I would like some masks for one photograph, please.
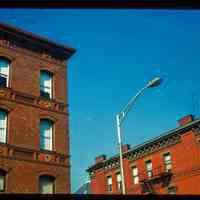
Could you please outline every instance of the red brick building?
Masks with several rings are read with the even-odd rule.
[[[0,23],[0,192],[19,193],[70,193],[70,170],[68,116],[67,91],[67,71],[66,62],[75,51],[75,50],[69,47],[57,44],[46,39],[10,26]]]
[[[200,194],[200,123],[200,119],[193,120],[193,116],[189,115],[179,120],[179,127],[169,131],[151,140],[130,149],[130,145],[124,145],[123,152],[123,160],[126,194],[147,194],[151,193],[156,194]],[[121,178],[119,164],[119,156],[117,155],[107,159],[105,155],[97,157],[94,165],[87,169],[90,175],[91,181],[91,191],[95,194],[103,194],[107,193],[114,194],[121,193]]]

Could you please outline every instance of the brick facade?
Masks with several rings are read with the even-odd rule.
[[[45,39],[4,24],[0,24],[0,57],[6,58],[10,60],[9,83],[9,87],[0,87],[0,108],[8,111],[7,127],[7,144],[0,143],[0,170],[6,171],[6,179],[5,192],[15,192],[19,193],[28,192],[35,193],[39,192],[38,180],[41,175],[48,175],[55,178],[55,193],[70,193],[70,164],[69,141],[68,107],[67,96],[67,71],[66,62],[75,50],[52,42]],[[39,128],[40,120],[44,118],[53,121],[53,151],[40,150],[40,132]],[[45,99],[40,97],[40,70],[46,69],[53,74],[53,99]]]
[[[179,127],[164,134],[156,138],[146,142],[123,153],[123,159],[126,193],[131,194],[147,194],[151,193],[156,194],[167,194],[171,193],[182,194],[200,194],[200,187],[199,183],[200,179],[200,119],[193,120],[193,116],[187,116],[179,120]],[[91,181],[91,190],[93,194],[104,194],[108,193],[113,194],[118,194],[122,192],[117,187],[116,173],[120,172],[118,155],[117,155],[97,163],[96,163],[87,169],[90,175]],[[151,160],[152,166],[152,176],[148,177],[146,162]],[[112,177],[112,191],[108,192],[107,179],[108,176]],[[168,166],[171,170],[166,170],[167,162],[164,162],[164,156],[166,159],[169,154],[171,158],[169,163],[168,161]],[[137,179],[133,174],[133,169],[137,168],[138,172]]]

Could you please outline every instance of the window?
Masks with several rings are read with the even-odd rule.
[[[55,185],[54,181],[55,183],[54,177],[49,176],[45,175],[44,176],[40,176],[39,179],[39,192],[42,194],[51,194],[55,193]]]
[[[42,119],[40,122],[40,148],[46,150],[52,150],[53,143],[52,139],[53,135],[53,122],[51,120],[47,119]]]
[[[138,168],[135,166],[132,168],[132,172],[133,182],[134,184],[138,184],[139,182]]]
[[[166,172],[171,171],[172,165],[171,157],[170,153],[167,153],[163,155],[164,160],[165,170]]]
[[[177,188],[174,186],[170,186],[172,187],[168,187],[168,194],[176,194]]]
[[[40,96],[46,98],[50,99],[51,97],[52,99],[52,73],[49,72],[44,70],[41,70],[40,75]]]
[[[0,110],[0,142],[2,143],[6,143],[7,139],[7,112],[1,109]]]
[[[117,190],[120,191],[121,191],[122,187],[122,183],[121,174],[119,173],[116,174],[117,184]]]
[[[5,179],[6,173],[4,171],[0,170],[0,192],[5,192]]]
[[[147,175],[150,179],[153,175],[152,163],[150,159],[149,161],[146,161],[146,165]]]
[[[0,57],[0,86],[7,87],[9,86],[9,71],[10,61],[4,58]]]
[[[108,192],[112,192],[112,178],[113,177],[109,176],[107,178],[107,190]]]

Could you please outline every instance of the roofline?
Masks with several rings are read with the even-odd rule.
[[[141,148],[152,144],[153,143],[158,141],[163,138],[171,136],[175,134],[177,134],[181,132],[187,128],[189,128],[194,125],[200,123],[200,119],[197,119],[187,124],[176,128],[166,132],[154,138],[150,139],[145,142],[135,146],[126,152],[123,153],[123,155],[125,155],[131,152],[133,152]],[[92,171],[97,165],[104,164],[109,161],[116,159],[118,159],[119,155],[120,154],[117,154],[113,156],[103,161],[104,162],[97,163],[93,165],[86,170],[88,172]]]
[[[6,29],[12,31],[10,32],[15,32],[22,35],[23,36],[25,36],[33,40],[35,40],[48,44],[52,46],[54,46],[61,49],[62,51],[66,51],[71,54],[70,55],[70,56],[76,52],[76,50],[74,48],[64,45],[58,43],[50,40],[42,36],[37,35],[33,33],[23,30],[20,28],[14,27],[16,26],[9,25],[5,23],[0,22],[0,28]]]
[[[187,124],[176,128],[166,132],[154,138],[147,140],[147,141],[135,146],[136,147],[131,148],[131,149],[125,153],[128,153],[137,149],[146,145],[148,145],[155,142],[160,139],[166,137],[170,136],[177,133],[177,132],[182,131],[187,128],[188,128],[193,125],[199,122],[200,122],[200,119],[196,119],[198,120],[195,120]]]

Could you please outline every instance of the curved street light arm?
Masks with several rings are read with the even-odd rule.
[[[147,86],[143,87],[140,91],[139,90],[135,96],[133,96],[127,104],[118,115],[119,117],[119,125],[121,125],[121,124],[127,116],[128,113],[131,109],[134,104],[138,98],[140,96],[141,96],[145,89],[149,87]]]

